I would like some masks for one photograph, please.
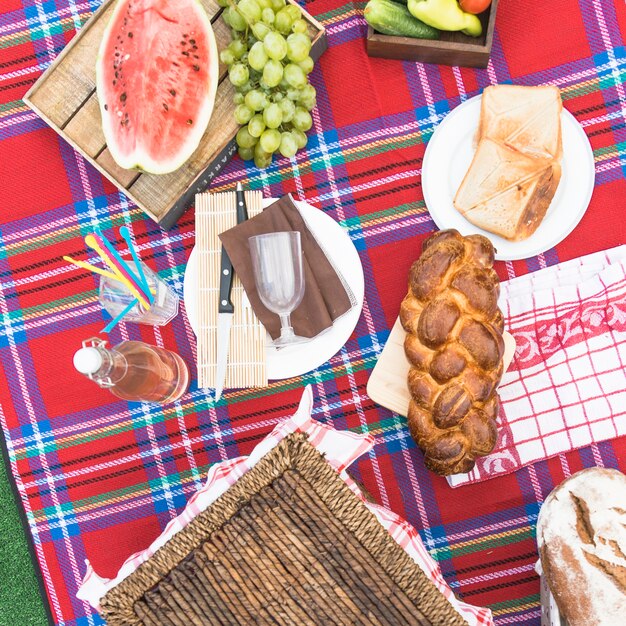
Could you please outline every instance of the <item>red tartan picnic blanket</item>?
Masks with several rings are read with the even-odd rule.
[[[82,340],[99,333],[105,319],[96,299],[96,279],[62,262],[62,254],[86,258],[82,236],[98,224],[109,238],[117,241],[119,224],[128,224],[147,263],[181,292],[185,266],[195,239],[192,210],[168,233],[159,229],[25,106],[21,97],[97,7],[99,0],[2,0],[0,11],[0,419],[12,476],[16,482],[54,622],[73,626],[102,623],[88,604],[75,598],[88,558],[98,575],[111,578],[129,555],[145,548],[185,506],[213,463],[245,455],[283,418],[293,414],[304,385],[313,385],[315,418],[338,429],[373,435],[377,443],[350,470],[376,501],[413,523],[455,594],[471,604],[491,607],[497,624],[538,625],[540,612],[534,528],[540,503],[564,477],[585,466],[602,465],[626,469],[625,437],[586,447],[484,482],[452,490],[443,479],[427,472],[402,418],[374,404],[365,392],[366,382],[397,316],[408,272],[424,238],[435,229],[421,193],[421,165],[426,143],[442,117],[461,102],[494,82],[559,85],[565,106],[583,125],[595,153],[596,185],[591,204],[579,226],[560,245],[535,258],[496,265],[501,278],[510,278],[586,254],[615,247],[626,241],[623,208],[626,196],[626,8],[621,0],[500,2],[491,64],[485,71],[370,58],[365,54],[363,3],[314,0],[305,7],[327,27],[329,47],[312,75],[319,101],[307,149],[298,155],[295,168],[284,158],[262,173],[236,158],[212,185],[214,191],[232,190],[237,180],[274,198],[290,192],[331,215],[348,231],[360,254],[366,277],[365,305],[358,326],[341,352],[315,371],[259,391],[228,391],[217,405],[194,383],[180,402],[165,408],[120,401],[74,372],[70,358]],[[193,364],[196,346],[183,306],[178,318],[162,329],[122,323],[110,336],[112,344],[130,338],[168,347]]]

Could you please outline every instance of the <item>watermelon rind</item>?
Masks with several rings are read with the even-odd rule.
[[[159,175],[171,173],[181,168],[191,157],[196,150],[207,128],[213,112],[219,79],[218,49],[210,20],[202,4],[197,0],[190,0],[189,5],[194,7],[199,23],[206,32],[209,49],[209,57],[208,80],[206,86],[206,94],[201,107],[195,114],[193,127],[187,130],[186,138],[177,151],[165,159],[155,159],[139,142],[131,153],[125,154],[119,146],[115,127],[116,121],[111,110],[105,108],[108,83],[106,85],[104,65],[108,60],[105,53],[109,40],[116,32],[115,27],[128,2],[134,0],[118,0],[103,36],[96,62],[96,86],[102,121],[102,127],[107,146],[115,162],[123,169],[136,170]],[[163,5],[172,5],[173,10],[179,10],[179,0],[160,0]]]

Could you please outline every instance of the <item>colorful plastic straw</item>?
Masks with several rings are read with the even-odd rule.
[[[129,303],[116,317],[111,320],[107,326],[100,331],[102,333],[109,333],[117,324],[121,322],[125,315],[127,315],[134,306],[138,304],[138,300],[135,299]]]
[[[102,269],[96,266],[93,266],[88,263],[82,261],[76,260],[68,256],[62,256],[63,259],[70,263],[99,275],[101,275],[115,280],[119,280],[119,277],[117,275]]]
[[[141,261],[134,247],[129,230],[125,225],[120,228],[120,234],[125,241],[129,249],[134,261],[139,274],[144,291],[146,293],[151,305],[154,301],[154,296],[150,290],[148,281],[143,270]]]
[[[139,305],[148,311],[154,301],[154,296],[145,274],[139,257],[133,245],[130,232],[126,226],[122,226],[119,232],[127,244],[135,264],[135,271],[121,257],[111,244],[104,236],[100,230],[96,228],[93,233],[87,235],[84,239],[87,246],[97,252],[107,266],[108,270],[97,267],[85,262],[76,260],[68,256],[62,258],[68,262],[99,275],[118,281],[125,285],[134,298],[101,332],[108,333],[126,316],[135,305]]]
[[[149,298],[146,297],[141,286],[128,267],[125,263],[119,264],[112,254],[107,253],[103,248],[111,249],[110,243],[93,232],[85,237],[85,242],[88,247],[96,251],[102,259],[117,276],[119,281],[123,283],[146,310],[150,308]]]

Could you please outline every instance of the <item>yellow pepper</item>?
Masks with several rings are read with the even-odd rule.
[[[477,16],[463,11],[456,0],[408,0],[408,9],[413,16],[425,23],[440,30],[455,31],[461,31],[467,35],[477,37],[482,34],[482,26],[480,21]]]

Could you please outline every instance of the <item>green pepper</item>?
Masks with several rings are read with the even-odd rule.
[[[482,34],[482,26],[480,21],[476,15],[470,14],[463,11],[456,0],[408,0],[408,9],[413,16],[425,23],[439,30],[454,31],[461,31],[467,35],[477,37]]]

